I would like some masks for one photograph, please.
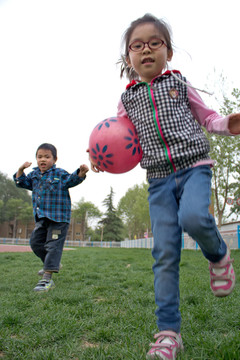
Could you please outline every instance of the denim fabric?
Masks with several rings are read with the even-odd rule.
[[[213,262],[217,262],[221,260],[226,253],[226,246],[216,226],[214,218],[209,212],[209,208],[211,193],[211,181],[212,173],[209,166],[198,166],[198,167],[181,170],[172,174],[165,178],[149,180],[149,202],[151,222],[154,239],[154,246],[152,252],[155,262],[153,266],[154,278],[157,324],[160,330],[172,330],[176,332],[180,332],[181,320],[181,315],[179,309],[180,296],[179,287],[179,264],[181,256],[181,239],[182,231],[187,232],[198,244],[206,258]]]
[[[34,229],[31,236],[30,240],[30,244],[33,251],[42,261],[44,265],[44,270],[47,271],[58,272],[64,244],[69,226],[69,224],[64,222],[54,222],[46,218],[42,218],[37,221]]]

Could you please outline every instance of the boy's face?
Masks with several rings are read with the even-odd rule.
[[[37,162],[37,164],[42,174],[48,170],[54,165],[56,161],[53,156],[51,151],[49,150],[43,149],[39,149],[36,156]]]

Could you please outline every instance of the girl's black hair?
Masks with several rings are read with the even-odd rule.
[[[130,69],[127,64],[126,59],[129,55],[129,42],[132,34],[136,27],[139,25],[147,23],[153,23],[157,30],[163,35],[164,39],[166,42],[168,50],[172,52],[173,50],[171,36],[171,30],[168,24],[164,21],[148,13],[143,16],[143,17],[139,18],[131,23],[130,25],[123,35],[124,51],[122,58],[119,62],[120,64],[121,62],[121,70],[120,77],[122,78],[125,72],[127,74],[126,75],[129,79],[130,80],[138,78],[138,74]]]
[[[45,143],[41,144],[37,149],[36,154],[37,157],[38,150],[42,149],[49,150],[50,150],[52,154],[55,161],[57,160],[57,150],[55,146],[51,144],[47,143]]]

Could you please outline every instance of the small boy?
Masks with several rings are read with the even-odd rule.
[[[86,178],[86,174],[89,170],[87,165],[81,165],[80,168],[71,174],[60,168],[56,168],[57,154],[57,150],[52,144],[44,143],[37,148],[36,157],[38,167],[35,168],[26,176],[23,170],[31,166],[31,162],[25,162],[13,176],[16,186],[27,189],[32,191],[32,198],[34,218],[36,223],[30,239],[30,244],[33,251],[42,261],[44,265],[44,272],[43,276],[34,289],[36,291],[45,292],[54,287],[54,283],[52,279],[52,273],[58,273],[64,244],[69,226],[71,215],[71,201],[68,189],[81,183]]]

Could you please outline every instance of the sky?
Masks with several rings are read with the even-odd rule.
[[[101,0],[87,1],[73,0],[0,0],[0,119],[1,127],[0,150],[0,171],[10,178],[25,161],[30,161],[36,166],[35,152],[39,144],[46,142],[54,144],[58,150],[57,166],[65,169],[71,173],[84,163],[90,166],[86,151],[91,132],[98,122],[116,115],[118,101],[128,82],[126,78],[120,79],[120,68],[116,65],[121,53],[122,35],[132,21],[148,12],[163,19],[170,25],[173,34],[174,54],[169,68],[179,70],[195,87],[215,91],[213,97],[199,93],[210,107],[220,105],[216,99],[217,86],[221,73],[226,79],[225,90],[228,95],[234,87],[240,88],[239,0],[222,1],[216,0],[201,1],[183,0],[161,1],[123,0],[119,1]],[[104,212],[103,201],[113,187],[115,207],[128,189],[147,180],[145,172],[139,165],[126,174],[95,173],[90,170],[84,183],[70,190],[72,202],[76,204],[81,198],[94,204]]]

